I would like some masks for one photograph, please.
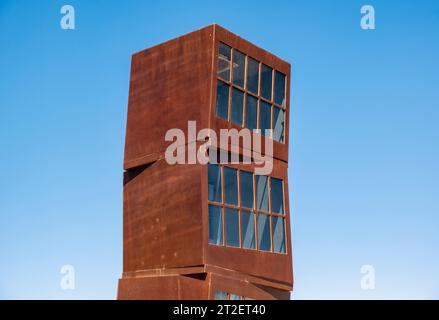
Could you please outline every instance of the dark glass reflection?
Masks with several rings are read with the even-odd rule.
[[[248,67],[247,74],[247,90],[256,94],[258,94],[258,90],[259,72],[259,62],[249,57],[248,60],[248,64],[247,69]]]
[[[277,71],[275,73],[275,77],[274,94],[275,100],[274,98],[275,103],[284,107],[285,107],[285,75]]]
[[[240,90],[233,88],[232,91],[232,102],[231,121],[234,123],[240,126],[242,126],[243,115],[243,111],[244,93]]]
[[[261,66],[261,96],[265,98],[266,99],[271,101],[272,93],[272,73],[273,69],[263,64]]]
[[[272,211],[275,213],[283,214],[284,213],[283,198],[283,184],[282,180],[275,178],[271,177],[271,199]]]
[[[268,177],[266,176],[257,175],[255,176],[256,180],[256,184],[257,208],[259,210],[269,211],[268,190]]]
[[[220,202],[222,201],[221,188],[221,170],[219,166],[215,164],[209,164],[208,167],[208,199],[211,201]]]
[[[246,110],[245,127],[252,130],[257,128],[257,106],[258,100],[252,96],[247,94],[246,99]]]
[[[243,88],[244,88],[245,67],[245,55],[240,52],[236,50],[234,50],[233,55],[233,83]]]
[[[242,243],[242,247],[248,249],[255,249],[255,228],[254,215],[252,212],[242,211],[241,213]]]
[[[241,202],[241,206],[247,208],[253,208],[253,176],[251,172],[241,171],[240,172],[240,182]]]
[[[221,245],[223,244],[222,223],[222,211],[221,207],[216,206],[212,205],[209,205],[209,242],[210,244]]]
[[[230,80],[230,68],[231,52],[231,48],[228,46],[222,43],[219,44],[218,66],[218,76],[228,81]]]
[[[228,296],[227,292],[221,291],[216,290],[214,294],[214,300],[228,300]]]
[[[261,134],[266,136],[265,132],[265,129],[271,129],[271,105],[265,102],[261,101],[260,102],[260,114],[259,112],[260,118],[259,117],[260,124]]]
[[[229,246],[239,247],[239,215],[238,210],[230,208],[226,208],[225,210],[225,214],[226,240],[226,245]]]
[[[260,250],[267,251],[271,251],[270,227],[270,220],[268,215],[262,214],[258,214],[257,221],[258,219],[258,249]]]
[[[284,253],[286,252],[285,247],[285,237],[284,218],[275,216],[272,217],[273,239],[273,248],[274,252],[279,253]]]
[[[216,113],[217,117],[227,120],[228,120],[228,112],[229,90],[229,85],[221,81],[218,81],[217,88],[216,110]]]
[[[276,107],[274,107],[273,114],[273,139],[279,142],[283,143],[284,141],[284,114],[284,110]]]
[[[237,170],[232,168],[224,167],[224,181],[225,185],[224,189],[225,197],[225,203],[234,205],[238,205],[238,196],[237,175]]]

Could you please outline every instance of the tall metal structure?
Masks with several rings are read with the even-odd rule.
[[[293,283],[287,167],[288,169],[290,64],[217,25],[212,25],[137,53],[132,56],[124,163],[123,214],[123,273],[119,282],[118,299],[289,299]],[[255,175],[255,164],[168,164],[164,156],[171,142],[165,140],[166,132],[175,127],[187,133],[188,121],[194,121],[198,129],[211,128],[219,135],[220,129],[272,129],[273,152],[269,159],[274,167],[268,175]],[[187,152],[203,143],[187,135],[178,147]],[[260,156],[270,156],[265,153],[262,145]],[[241,145],[238,150],[242,157],[244,150]]]

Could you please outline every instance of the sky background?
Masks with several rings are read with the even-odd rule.
[[[413,299],[439,299],[439,1],[433,1],[211,1],[44,1],[0,0],[0,299],[115,299],[118,280],[122,272],[122,165],[131,54],[215,22],[292,63],[291,113],[289,178],[295,283],[293,298]],[[60,9],[63,4],[72,4],[76,11],[76,30],[62,30]],[[360,8],[366,4],[374,5],[376,13],[376,30],[362,30]],[[76,290],[62,290],[60,269],[63,265],[74,265],[76,273]],[[375,266],[376,290],[361,290],[361,265]]]

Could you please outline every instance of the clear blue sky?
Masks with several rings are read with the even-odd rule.
[[[122,270],[122,163],[131,53],[216,22],[292,63],[291,136],[289,177],[295,280],[294,298],[439,298],[439,1],[421,1],[219,1],[37,1],[0,1],[0,298],[115,298],[118,278]],[[60,287],[60,267],[66,264],[74,265],[76,272],[76,290],[63,292]],[[376,31],[365,31],[360,28],[360,7],[371,3],[376,9]],[[360,287],[360,267],[365,264],[374,265],[376,273],[376,290],[363,291]],[[60,7],[69,3],[76,8],[76,31],[60,29]]]

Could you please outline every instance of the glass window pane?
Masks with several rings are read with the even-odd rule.
[[[208,199],[212,201],[220,202],[222,201],[221,186],[221,170],[219,166],[215,164],[208,164]]]
[[[210,205],[209,203],[209,242],[210,244],[221,245],[223,244],[222,221],[222,208],[218,206]]]
[[[228,294],[226,292],[220,291],[215,291],[214,296],[214,300],[228,300]]]
[[[249,130],[257,129],[257,106],[258,100],[252,96],[247,94],[246,99],[246,115],[245,124],[246,128],[251,129]]]
[[[274,139],[279,142],[283,143],[284,141],[284,110],[280,109],[281,108],[274,107],[273,114],[274,119],[273,120],[273,126],[274,124],[273,133],[273,139]]]
[[[226,214],[225,218],[226,236],[226,245],[229,246],[239,247],[239,215],[238,210],[229,208],[225,209]]]
[[[271,178],[271,200],[272,210],[274,213],[278,213],[282,214],[284,213],[283,202],[283,185],[282,180],[274,178]]]
[[[242,211],[241,214],[241,221],[242,243],[242,247],[248,249],[255,249],[255,228],[254,215],[252,212]]]
[[[272,95],[272,73],[273,69],[263,64],[262,63],[261,70],[261,96],[271,101]]]
[[[253,176],[252,172],[240,171],[240,180],[241,202],[241,206],[247,208],[253,208]]]
[[[231,52],[231,48],[228,46],[220,42],[219,46],[218,67],[218,76],[228,81],[230,80],[230,68]]]
[[[218,81],[217,88],[216,110],[216,113],[217,117],[227,120],[228,120],[228,113],[229,91],[229,85],[221,81]]]
[[[243,297],[235,294],[234,294],[230,294],[230,300],[244,300],[241,298]]]
[[[257,205],[257,209],[260,210],[269,211],[268,192],[268,177],[266,176],[257,175],[256,178],[256,185]]]
[[[231,121],[234,123],[240,126],[242,126],[243,113],[243,109],[244,93],[240,90],[233,88],[232,93],[232,102]]]
[[[270,220],[268,215],[262,214],[258,214],[258,249],[260,250],[267,251],[271,251],[270,229]]]
[[[265,135],[265,129],[271,129],[271,105],[265,102],[261,101],[260,102],[260,124],[261,134],[264,135]]]
[[[284,107],[285,107],[285,75],[277,71],[275,73],[275,80],[274,91],[275,103]]]
[[[238,205],[238,195],[237,174],[237,170],[232,168],[224,167],[224,175],[225,185],[224,189],[225,197],[225,203],[234,205]]]
[[[249,57],[248,60],[247,81],[247,90],[256,94],[258,94],[258,90],[259,72],[259,62]]]
[[[245,65],[245,55],[236,50],[234,50],[233,57],[233,83],[244,88]]]
[[[274,252],[280,253],[284,253],[286,252],[285,247],[285,233],[284,222],[284,218],[280,217],[272,216],[273,239],[273,248]]]

